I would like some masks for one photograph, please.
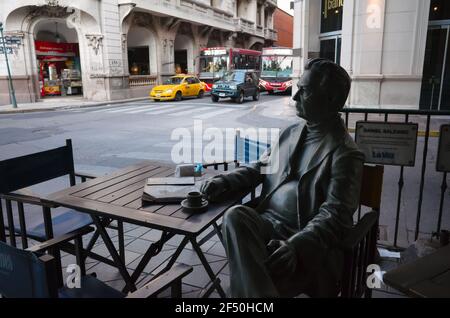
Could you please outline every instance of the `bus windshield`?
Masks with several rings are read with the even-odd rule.
[[[292,76],[293,64],[293,56],[272,56],[262,56],[262,70],[261,77],[279,77],[288,78]]]
[[[222,55],[218,56],[200,56],[200,77],[204,77],[219,78],[223,76],[228,70],[228,55]]]
[[[237,72],[229,72],[222,77],[222,80],[225,81],[234,81],[238,83],[243,83],[245,78],[245,72],[239,71]]]

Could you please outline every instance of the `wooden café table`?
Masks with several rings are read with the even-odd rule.
[[[441,248],[433,253],[423,257],[411,263],[402,265],[397,268],[386,273],[383,277],[384,283],[398,290],[411,297],[432,298],[450,298],[450,245]]]
[[[126,284],[124,291],[136,291],[135,283],[152,257],[158,254],[162,249],[164,244],[175,235],[182,235],[183,239],[166,266],[157,276],[171,268],[186,245],[190,242],[210,278],[212,283],[206,295],[210,294],[215,288],[221,297],[226,297],[218,278],[213,272],[200,247],[204,243],[216,233],[223,243],[220,229],[217,222],[223,215],[227,209],[240,202],[241,198],[231,199],[221,203],[209,205],[206,212],[195,214],[185,212],[180,204],[166,204],[148,205],[144,203],[141,198],[146,179],[150,177],[164,177],[173,176],[175,168],[147,161],[88,181],[49,195],[41,200],[46,202],[66,207],[90,214],[111,256]],[[161,238],[156,242],[150,245],[134,272],[130,275],[126,268],[123,256],[119,255],[105,228],[106,220],[117,220],[162,231]],[[210,227],[214,229],[201,240],[197,240],[198,236]],[[214,171],[209,171],[201,179],[205,179],[214,175]]]

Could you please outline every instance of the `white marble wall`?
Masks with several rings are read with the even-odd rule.
[[[345,0],[343,14],[341,64],[349,73],[353,79],[352,89],[348,103],[352,106],[389,108],[418,108],[419,104],[428,21],[430,0]],[[294,26],[294,47],[298,48],[305,52],[317,52],[319,45],[317,29],[320,28],[320,0],[304,0],[295,2]],[[297,60],[297,69],[301,71],[301,63],[305,62],[306,54]]]

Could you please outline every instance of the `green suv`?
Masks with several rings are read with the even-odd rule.
[[[245,98],[251,96],[255,102],[256,101],[259,100],[260,95],[259,86],[259,79],[257,74],[255,71],[247,70],[234,70],[224,75],[219,81],[215,82],[212,88],[211,93],[211,97],[213,102],[218,102],[220,98],[230,98],[234,101],[238,103],[243,103]]]

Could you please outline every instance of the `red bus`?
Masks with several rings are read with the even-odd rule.
[[[261,63],[261,52],[253,50],[235,48],[215,47],[213,48],[205,48],[201,50],[199,58],[198,77],[200,80],[206,83],[206,90],[209,91],[214,81],[219,80],[226,72],[236,69],[251,69],[259,72]]]
[[[278,47],[271,48],[264,48],[262,54],[262,67],[260,79],[260,89],[266,91],[270,94],[281,92],[290,92],[292,88],[293,53],[293,49]]]

